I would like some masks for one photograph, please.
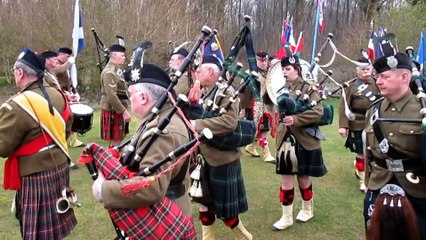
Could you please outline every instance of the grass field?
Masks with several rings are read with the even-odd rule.
[[[320,127],[327,139],[322,145],[325,162],[329,171],[323,178],[312,178],[315,195],[315,217],[308,223],[296,223],[289,229],[279,232],[271,232],[271,225],[281,217],[281,207],[279,202],[278,193],[280,179],[274,172],[274,166],[263,162],[260,158],[249,157],[246,153],[242,153],[242,163],[249,204],[249,211],[241,215],[241,219],[246,227],[253,235],[255,239],[267,240],[272,239],[364,239],[364,231],[362,213],[363,195],[358,189],[358,180],[354,178],[353,165],[354,155],[344,148],[344,140],[337,133],[337,119],[335,115],[334,123],[330,126]],[[115,235],[107,211],[92,198],[91,187],[92,181],[83,165],[79,170],[71,171],[71,179],[72,185],[77,191],[79,200],[82,204],[82,208],[74,209],[79,223],[68,239],[113,239]],[[0,239],[20,239],[18,222],[10,212],[10,206],[13,192],[2,190],[0,194]],[[99,137],[99,116],[97,112],[94,117],[94,125],[92,130],[84,136],[79,137],[86,142],[95,141],[100,142]],[[217,239],[234,239],[231,231],[225,227],[221,221],[217,221]],[[301,200],[299,191],[295,190],[294,217],[300,208]],[[196,227],[201,240],[201,228],[197,216],[197,204],[193,206]],[[71,156],[77,160],[82,148],[71,148]],[[0,180],[3,181],[3,170],[4,162],[2,158],[1,163]],[[135,129],[137,125],[136,118],[131,123],[131,129]],[[337,108],[337,100],[331,100],[332,104]],[[273,144],[270,149],[276,149]]]

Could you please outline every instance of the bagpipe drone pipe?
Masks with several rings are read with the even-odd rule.
[[[103,41],[102,41],[97,33],[94,28],[91,28],[92,33],[95,40],[96,48],[97,52],[98,60],[96,64],[101,72],[103,72],[102,71],[109,60],[109,53],[110,55],[109,48],[105,45],[104,45]],[[125,45],[123,36],[117,35],[116,34],[117,44],[123,46]]]
[[[249,26],[250,26],[251,16],[244,16],[245,23],[237,35],[232,44],[223,64],[223,68],[220,79],[213,88],[203,95],[198,104],[188,104],[184,107],[186,115],[191,120],[217,117],[227,112],[238,100],[238,96],[246,87],[250,87],[256,100],[260,100],[260,83],[256,72],[257,68],[251,35]],[[238,148],[246,145],[252,143],[256,134],[256,127],[254,121],[244,120],[238,120],[237,126],[233,132],[220,136],[216,135],[210,140],[205,140],[206,143],[221,150],[229,150]],[[233,64],[240,50],[244,45],[246,48],[249,69],[250,73],[242,70],[242,64],[239,63],[234,66]],[[243,82],[234,93],[230,93],[229,88],[233,83],[236,77],[242,78]],[[221,103],[226,99],[230,100],[225,104]],[[229,79],[226,77],[228,72]]]
[[[194,104],[186,103],[182,108],[188,118],[192,120],[209,118],[218,117],[227,112],[231,108],[233,104],[237,104],[238,97],[242,89],[248,85],[252,81],[256,81],[257,76],[255,73],[249,74],[244,72],[239,74],[245,76],[243,84],[233,93],[228,89],[237,75],[237,71],[240,71],[242,65],[237,65],[235,73],[233,73],[227,83],[219,83],[216,85],[218,90],[216,91],[214,96],[211,96],[213,100],[205,101],[207,104]],[[216,148],[223,150],[232,150],[252,143],[256,134],[256,127],[253,121],[239,119],[236,127],[232,133],[221,135],[216,135],[211,139],[205,139],[204,142]],[[222,104],[223,100],[228,98],[228,102]]]
[[[141,126],[133,137],[115,149],[104,149],[95,143],[88,144],[84,149],[79,162],[86,164],[92,178],[96,179],[98,170],[104,174],[107,180],[119,180],[121,192],[125,197],[139,192],[153,184],[162,176],[173,169],[175,165],[187,160],[189,155],[198,147],[200,139],[212,137],[211,131],[206,129],[199,135],[193,131],[195,138],[188,143],[181,146],[168,154],[165,158],[154,165],[141,170],[139,169],[140,163],[143,158],[162,131],[169,123],[173,114],[179,111],[179,104],[185,101],[185,97],[180,98],[176,103],[172,91],[174,85],[190,63],[195,52],[211,33],[210,27],[204,26],[201,31],[202,33],[179,69],[171,80],[171,83],[156,103],[147,119]],[[185,217],[176,204],[167,198],[163,198],[161,202],[150,206],[134,209],[108,209],[117,233],[117,239],[124,239],[127,237],[134,239],[150,238],[147,234],[155,234],[156,229],[163,227],[160,223],[167,224],[172,231],[180,232],[183,229],[189,229],[192,224],[191,219]],[[150,47],[149,41],[135,45],[133,56],[133,68],[127,78],[136,77],[136,72],[143,71],[143,52]],[[170,111],[160,122],[155,131],[145,131],[147,124],[154,120],[169,98],[173,104],[173,108]],[[170,167],[163,171],[158,173],[158,169],[169,161],[173,161]],[[145,139],[142,146],[138,148],[139,152],[136,152],[136,144],[141,137]],[[130,226],[126,220],[133,219],[138,226]],[[149,221],[149,216],[155,216],[155,221]],[[119,150],[122,150],[127,147],[123,156],[122,156]]]
[[[311,109],[322,101],[326,99],[326,92],[323,85],[324,83],[332,74],[331,70],[327,72],[322,80],[316,82],[315,85],[312,84],[309,91],[301,96],[303,88],[306,83],[303,83],[301,89],[296,90],[297,97],[294,99],[289,96],[289,92],[285,87],[286,79],[281,76],[281,62],[276,62],[270,69],[268,73],[267,79],[277,79],[280,77],[283,87],[277,90],[276,93],[268,88],[268,94],[276,96],[278,108],[278,112],[282,115],[292,115],[299,114]],[[315,62],[311,65],[301,60],[301,62],[306,66],[302,66],[302,78],[306,81],[311,81],[310,77],[315,79],[316,74],[313,74],[315,67],[327,45],[333,36],[332,34],[328,34],[326,42],[322,46],[315,59]],[[323,114],[317,123],[311,124],[315,126],[331,125],[334,117],[334,109],[332,105],[324,104],[323,107]],[[317,92],[321,95],[320,99],[312,99],[311,95],[315,92]],[[288,47],[286,49],[287,54],[292,54]],[[304,69],[307,65],[309,70]],[[268,82],[268,86],[273,84]]]
[[[146,124],[152,121],[157,116],[159,111],[167,101],[168,99],[172,100],[173,97],[169,97],[169,93],[172,92],[173,87],[175,86],[178,80],[187,69],[193,58],[197,50],[200,48],[201,44],[208,40],[210,35],[212,32],[210,28],[206,26],[204,26],[201,31],[201,35],[197,40],[189,53],[185,58],[179,69],[175,73],[171,79],[171,82],[167,89],[167,92],[161,95],[159,99],[156,103],[146,121],[141,125],[139,133],[141,134],[146,127]],[[138,140],[141,136],[139,134],[135,134],[132,138],[122,143],[118,148],[119,151],[126,147],[126,151],[122,157],[122,163],[127,166],[130,165],[130,168],[135,170],[137,167],[137,163],[142,159],[144,154],[135,154],[135,147]],[[133,64],[139,65],[143,62],[136,62],[136,60]],[[140,55],[142,50],[135,50],[138,51],[136,55]],[[143,58],[136,57],[135,60]],[[154,142],[155,139],[151,141]],[[147,149],[151,146],[148,146]]]

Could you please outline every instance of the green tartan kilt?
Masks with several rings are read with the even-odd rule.
[[[362,134],[363,130],[356,131],[350,130],[349,129],[348,137],[345,144],[345,147],[350,149],[350,151],[359,154],[363,154],[363,147]]]
[[[214,211],[217,217],[221,219],[228,219],[233,217],[237,217],[241,213],[248,211],[248,206],[245,187],[243,179],[240,158],[231,163],[216,167],[208,166],[209,176],[209,185],[211,193],[213,197],[213,202],[209,208]]]
[[[297,160],[297,166],[292,166],[292,164],[289,160],[284,158],[285,154],[280,148],[277,154],[276,174],[285,175],[294,175],[303,176],[322,177],[327,173],[327,169],[324,163],[321,148],[313,150],[308,150],[304,149],[302,145],[296,141],[295,144],[295,153]]]

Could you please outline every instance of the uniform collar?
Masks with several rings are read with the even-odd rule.
[[[300,76],[295,80],[295,81],[293,85],[290,85],[289,83],[290,90],[295,90],[302,82],[303,81]]]
[[[395,102],[391,102],[386,98],[385,97],[382,104],[384,108],[384,110],[386,110],[391,106],[395,107],[398,112],[400,112],[409,101],[413,95],[411,91],[409,90],[408,90],[404,97],[403,97],[399,100]]]

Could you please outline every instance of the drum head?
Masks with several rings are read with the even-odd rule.
[[[83,115],[88,115],[93,113],[93,108],[90,107],[90,106],[83,104],[70,104],[71,112]]]

